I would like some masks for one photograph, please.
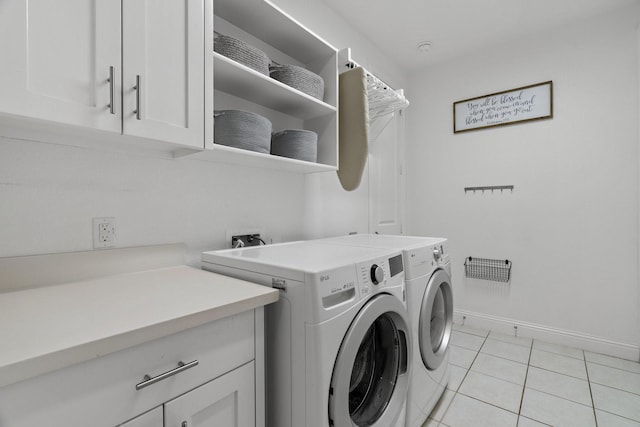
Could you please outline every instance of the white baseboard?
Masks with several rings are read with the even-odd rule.
[[[485,314],[461,310],[454,310],[454,323],[476,328],[495,331],[512,335],[516,335],[516,326],[518,336],[531,338],[582,349],[634,361],[640,361],[640,347],[637,345],[612,341],[607,339],[573,331],[564,330],[542,325],[524,322],[512,319],[498,317]]]

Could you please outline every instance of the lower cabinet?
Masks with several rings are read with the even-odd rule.
[[[254,362],[251,362],[197,388],[123,424],[119,427],[249,427],[255,425],[255,399]]]
[[[264,427],[264,309],[260,307],[113,353],[4,387],[0,387],[0,427],[29,427],[49,425],[71,427],[112,427],[116,426],[137,427]]]
[[[161,427],[164,425],[163,412],[163,407],[158,407],[131,420],[121,425],[121,427]]]
[[[253,426],[255,422],[254,370],[254,363],[252,362],[235,370],[194,390],[169,402],[165,405],[165,426],[188,427],[246,427]]]

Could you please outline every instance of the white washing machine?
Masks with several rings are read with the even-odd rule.
[[[411,331],[404,298],[405,293],[402,255],[400,251],[380,248],[371,248],[312,242],[294,242],[290,243],[202,253],[202,268],[208,270],[280,289],[280,301],[266,307],[266,406],[268,427],[345,427],[358,426],[387,427],[404,425],[401,415],[405,407],[412,365]]]
[[[411,323],[414,348],[412,376],[408,394],[406,414],[406,427],[420,427],[428,417],[444,391],[449,379],[449,343],[453,321],[453,301],[450,260],[446,250],[447,240],[443,238],[381,235],[369,235],[365,234],[323,239],[328,242],[369,247],[387,248],[402,250],[404,261],[407,296],[407,306]]]

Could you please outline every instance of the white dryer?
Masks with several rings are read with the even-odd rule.
[[[289,243],[202,253],[202,269],[235,277],[280,289],[280,301],[266,307],[266,397],[267,427],[345,427],[360,426],[383,427],[397,426],[405,406],[412,364],[411,331],[404,298],[405,293],[402,254],[396,250],[347,246],[313,242],[295,242]]]
[[[412,330],[414,349],[413,359],[414,363],[407,401],[406,418],[406,427],[420,427],[428,417],[444,391],[449,379],[449,344],[453,322],[453,299],[450,260],[446,250],[447,238],[438,238],[365,234],[323,239],[326,242],[368,247],[388,248],[402,251],[404,260],[407,304]]]

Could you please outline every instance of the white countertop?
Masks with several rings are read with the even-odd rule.
[[[270,288],[185,266],[175,266],[152,270],[108,276],[94,279],[0,294],[0,387],[77,363],[85,361],[277,301],[279,292]]]

